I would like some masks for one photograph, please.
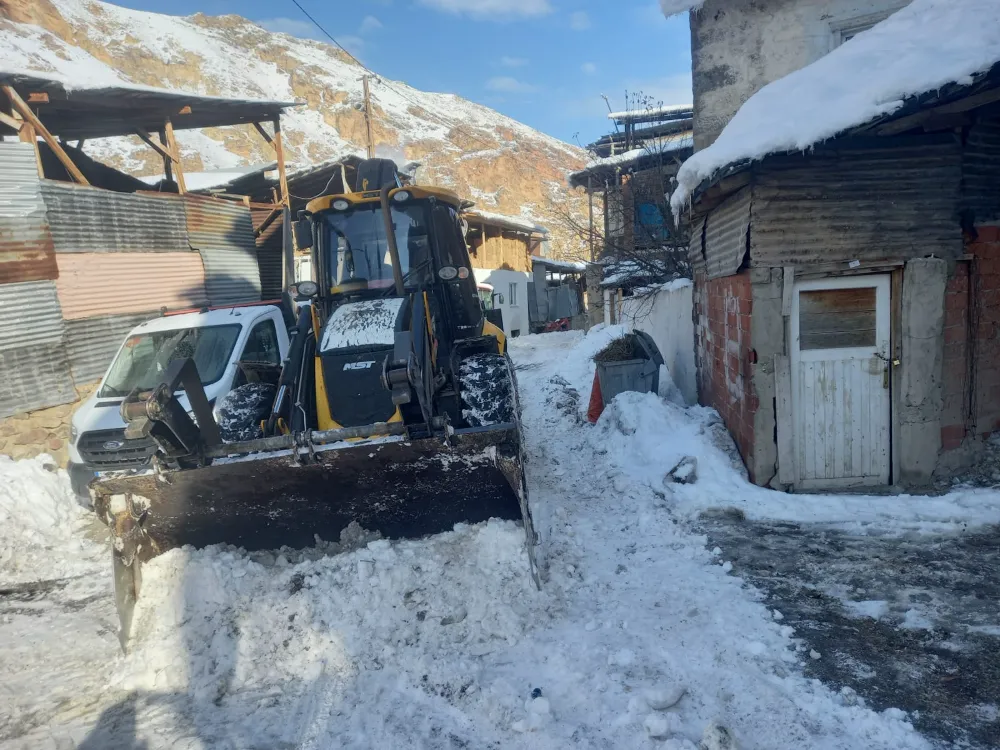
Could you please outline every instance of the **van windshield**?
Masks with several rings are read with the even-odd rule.
[[[171,361],[193,357],[203,384],[207,386],[219,380],[224,373],[241,330],[241,325],[221,325],[150,332],[131,336],[125,343],[111,367],[98,397],[124,397],[134,388],[147,391],[158,385]]]

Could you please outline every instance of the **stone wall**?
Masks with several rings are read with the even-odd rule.
[[[69,438],[71,416],[83,400],[87,398],[98,384],[94,383],[77,389],[78,400],[72,403],[16,415],[0,420],[0,455],[7,455],[15,459],[27,458],[44,453],[50,454],[63,469],[68,461],[67,443]]]
[[[840,44],[844,35],[861,26],[880,20],[890,12],[908,4],[908,0],[757,0],[750,2],[727,0],[708,0],[700,10],[691,14],[692,71],[695,114],[694,125],[695,151],[711,144],[743,103],[764,86],[818,60]]]

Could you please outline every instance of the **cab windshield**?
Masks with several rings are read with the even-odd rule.
[[[385,226],[380,203],[372,203],[344,212],[330,212],[325,216],[327,261],[332,291],[343,285],[379,290],[388,290],[394,286],[392,263],[386,239]],[[393,222],[404,282],[408,287],[422,284],[432,270],[425,206],[419,202],[402,206],[392,206]]]
[[[126,341],[111,367],[98,397],[124,397],[134,388],[147,391],[158,385],[171,361],[193,357],[203,384],[207,386],[219,380],[224,373],[241,330],[241,325],[220,325],[151,332],[132,336]]]

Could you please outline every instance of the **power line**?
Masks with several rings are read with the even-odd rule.
[[[497,144],[473,133],[461,122],[449,122],[430,111],[423,105],[405,93],[389,85],[387,81],[369,68],[348,50],[331,34],[300,4],[299,0],[290,0],[336,47],[341,50],[356,64],[372,76],[374,81],[383,85],[388,89],[422,110],[439,124],[445,127],[459,129],[472,139],[480,144],[494,148]]]

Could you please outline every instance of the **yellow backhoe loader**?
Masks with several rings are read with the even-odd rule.
[[[448,189],[401,184],[393,162],[373,159],[359,165],[357,191],[312,199],[294,223],[286,216],[286,268],[293,234],[298,248],[311,250],[315,280],[296,284],[288,300],[289,319],[295,322],[289,353],[279,372],[246,363],[246,383],[229,394],[213,415],[193,359],[174,360],[166,365],[161,382],[150,390],[128,394],[121,406],[128,438],[153,438],[158,448],[149,470],[100,476],[90,485],[98,512],[112,530],[115,591],[125,646],[141,581],[141,564],[173,547],[225,543],[251,550],[311,546],[316,537],[334,541],[352,521],[387,538],[416,537],[495,517],[523,522],[531,576],[539,583],[534,554],[535,537],[524,479],[520,410],[515,376],[502,331],[486,319],[471,266],[460,214],[465,203]],[[185,411],[175,396],[185,391],[193,412]]]

